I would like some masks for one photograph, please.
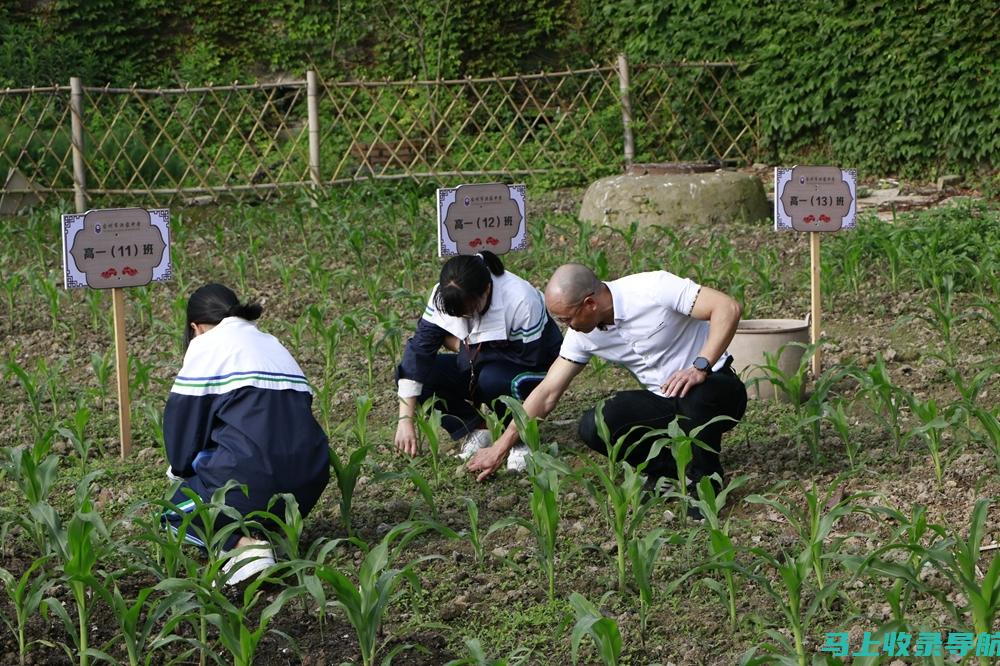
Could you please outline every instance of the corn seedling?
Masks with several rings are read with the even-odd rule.
[[[922,401],[910,395],[909,402],[912,413],[919,419],[919,425],[906,432],[903,437],[904,443],[915,437],[922,437],[926,442],[934,467],[936,481],[940,485],[942,481],[944,464],[941,447],[943,431],[954,424],[956,414],[951,410],[939,411],[936,401],[932,398]]]
[[[753,367],[763,373],[761,377],[752,378],[747,382],[749,386],[756,386],[764,382],[769,382],[779,394],[783,395],[798,412],[804,399],[811,359],[818,345],[795,342],[789,342],[779,348],[775,354],[764,352],[765,363]],[[803,354],[798,366],[789,372],[784,371],[779,362],[781,357],[789,347],[798,347],[803,349]]]
[[[435,483],[441,483],[441,467],[440,434],[443,413],[437,408],[438,399],[432,398],[419,405],[414,416],[417,430],[426,443],[433,476]]]
[[[340,493],[340,501],[341,521],[348,535],[352,535],[351,524],[351,509],[354,491],[365,459],[369,452],[371,447],[368,443],[367,430],[367,419],[373,403],[368,396],[359,396],[356,401],[356,415],[352,433],[359,446],[350,454],[344,463],[334,448],[330,448],[330,455]]]
[[[808,605],[804,607],[804,595],[813,565],[812,558],[813,549],[807,545],[797,554],[783,553],[779,556],[775,556],[760,548],[752,548],[745,552],[754,559],[747,565],[738,560],[712,562],[708,566],[722,570],[728,569],[735,571],[766,593],[779,609],[784,621],[784,628],[791,636],[791,643],[782,632],[772,629],[765,631],[774,643],[763,643],[760,647],[772,657],[768,659],[751,663],[787,663],[805,666],[809,663],[804,640],[818,611],[837,590],[840,581],[835,581],[817,589]],[[767,568],[778,575],[781,587],[774,585],[769,574],[760,571]]]
[[[729,494],[746,483],[747,477],[739,476],[717,494],[711,479],[707,476],[700,479],[697,485],[699,499],[693,501],[705,518],[709,536],[709,557],[712,562],[733,563],[736,557],[736,550],[730,538],[728,523],[722,524],[719,517]],[[727,609],[731,630],[736,631],[738,621],[736,605],[736,587],[733,569],[726,567],[722,569],[723,583],[709,577],[700,581],[721,598]],[[673,593],[681,583],[691,576],[704,570],[704,567],[698,567],[684,575],[669,586],[668,593]]]
[[[827,541],[836,523],[846,515],[859,511],[855,502],[859,499],[870,497],[872,493],[865,493],[846,494],[842,489],[843,478],[839,477],[833,481],[821,495],[815,486],[806,487],[798,484],[805,500],[804,507],[783,503],[776,498],[769,498],[754,494],[747,497],[745,502],[764,505],[780,513],[795,531],[804,552],[809,552],[809,560],[816,578],[817,588],[826,589],[828,580],[826,563],[832,556],[825,551]],[[837,539],[833,545],[834,551],[842,539]]]
[[[841,556],[842,563],[854,574],[854,578],[875,575],[887,578],[892,584],[884,588],[884,595],[890,607],[893,621],[900,625],[904,624],[910,600],[915,592],[941,597],[940,593],[928,587],[921,579],[921,572],[933,562],[943,561],[954,543],[947,535],[945,528],[928,522],[926,508],[921,505],[914,505],[909,516],[891,507],[877,506],[865,510],[880,519],[888,519],[897,525],[889,543],[866,556]],[[894,556],[897,552],[902,553],[904,557]]]
[[[966,622],[966,614],[971,615],[973,627],[980,641],[992,631],[1000,611],[1000,553],[994,553],[989,563],[980,570],[981,546],[986,530],[987,509],[992,501],[981,498],[973,509],[968,537],[963,539],[958,531],[953,535],[954,547],[931,561],[963,594],[967,603],[963,608],[951,608],[956,621],[962,625]],[[980,663],[984,665],[991,662],[985,657],[980,657]]]
[[[135,600],[128,600],[123,596],[119,587],[111,585],[109,602],[113,616],[118,625],[118,633],[102,647],[104,654],[113,644],[124,644],[129,666],[147,666],[153,662],[156,653],[169,645],[186,640],[178,633],[181,623],[192,621],[199,607],[192,593],[183,591],[153,596],[158,590],[152,587],[140,589]],[[189,652],[179,655],[183,659]]]
[[[108,396],[108,387],[111,376],[114,370],[114,366],[110,352],[103,354],[91,352],[91,368],[97,381],[98,393],[100,400],[100,406],[103,408]]]
[[[478,639],[473,638],[463,640],[468,656],[446,662],[444,666],[519,666],[526,663],[531,654],[530,650],[522,647],[515,650],[507,658],[493,659],[487,655]]]
[[[998,469],[1000,469],[1000,412],[996,409],[991,411],[984,408],[976,408],[972,413],[975,418],[979,421],[985,434],[986,440],[989,447],[993,451]]]
[[[468,497],[463,497],[463,502],[467,509],[469,520],[468,540],[473,550],[477,566],[482,566],[484,559],[484,546],[479,529],[479,513],[478,506],[474,500]]]
[[[833,402],[823,404],[823,419],[831,424],[844,446],[852,470],[856,467],[856,458],[859,452],[858,440],[853,435],[847,414],[844,408],[844,402],[841,398]]]
[[[80,666],[88,666],[92,657],[109,660],[106,654],[90,646],[91,617],[96,599],[112,603],[110,590],[98,579],[97,566],[113,547],[110,533],[99,515],[94,509],[89,496],[91,482],[101,472],[94,472],[84,477],[77,487],[74,513],[64,529],[56,522],[50,525],[52,541],[57,545],[63,573],[62,579],[69,589],[75,606],[76,626],[62,603],[53,597],[46,598],[44,602],[47,609],[61,619],[67,633],[72,639],[73,646],[59,643],[71,661],[77,655]]]
[[[414,589],[419,588],[419,582],[413,570],[417,564],[438,556],[424,556],[410,562],[400,569],[389,569],[390,560],[397,555],[407,541],[425,528],[404,522],[391,530],[380,543],[366,553],[357,575],[357,584],[338,570],[329,566],[321,566],[316,569],[316,576],[331,587],[338,607],[342,610],[356,633],[364,666],[372,666],[381,647],[378,640],[381,626],[388,608],[402,593],[396,590],[402,580],[408,581]],[[403,542],[390,552],[392,542],[400,533],[404,534]],[[410,646],[404,645],[394,648],[386,658],[391,661],[391,657]]]
[[[45,523],[37,519],[43,514],[54,516],[54,512],[46,502],[58,478],[58,457],[49,453],[54,432],[50,431],[43,436],[37,439],[32,447],[21,446],[5,449],[5,459],[2,464],[6,476],[14,480],[20,488],[28,507],[28,516],[21,512],[11,512],[14,522],[21,526],[40,554],[44,555],[53,553]]]
[[[646,636],[648,613],[653,598],[652,577],[662,547],[668,540],[663,536],[666,531],[662,528],[657,528],[643,536],[632,540],[628,544],[628,553],[632,568],[633,577],[639,592],[640,637],[644,645]]]
[[[606,444],[607,454],[606,464],[590,456],[583,457],[585,467],[597,478],[597,483],[586,477],[581,479],[614,534],[616,542],[616,563],[619,591],[624,592],[626,583],[626,556],[629,542],[634,539],[642,522],[649,510],[660,502],[659,495],[643,492],[644,478],[641,474],[646,462],[634,468],[623,460],[633,448],[647,439],[665,434],[662,430],[648,431],[634,444],[625,451],[625,443],[635,428],[612,443],[610,432],[603,418],[603,401],[595,409],[595,418],[598,434]],[[660,439],[652,446],[648,459],[655,457],[668,440]]]
[[[44,596],[55,581],[50,578],[44,567],[49,557],[44,555],[31,563],[20,577],[16,577],[4,569],[0,567],[0,579],[11,605],[14,615],[13,621],[3,614],[0,617],[17,639],[19,663],[23,666],[30,648],[34,641],[28,641],[26,631],[28,621],[38,612]]]
[[[614,620],[603,615],[595,605],[577,592],[573,592],[569,597],[569,601],[574,613],[576,621],[571,634],[571,653],[574,665],[578,663],[580,645],[584,636],[589,636],[595,645],[600,661],[605,666],[616,666],[619,662],[622,649],[622,640],[617,624]]]
[[[29,372],[15,360],[13,350],[5,364],[7,378],[12,377],[16,379],[28,401],[29,407],[28,418],[33,431],[36,436],[41,436],[46,429],[45,420],[42,409],[44,388],[34,375]]]
[[[57,429],[58,433],[70,441],[79,459],[81,474],[86,474],[91,445],[91,440],[87,438],[86,432],[91,413],[89,409],[85,407],[79,407],[74,414],[73,420],[69,428],[61,427]]]
[[[902,416],[904,407],[908,402],[910,393],[905,389],[893,384],[887,370],[881,353],[878,353],[874,364],[865,371],[857,370],[856,378],[860,381],[863,393],[873,414],[888,431],[898,452],[903,444],[903,420]]]

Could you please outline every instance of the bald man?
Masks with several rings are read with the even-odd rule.
[[[745,412],[747,397],[745,386],[731,368],[732,358],[727,351],[741,317],[741,305],[725,294],[664,271],[634,274],[609,282],[600,281],[589,267],[571,263],[557,268],[545,290],[546,307],[556,320],[569,327],[558,356],[541,383],[523,403],[528,416],[543,417],[551,412],[569,385],[594,355],[629,369],[644,389],[620,391],[605,402],[603,414],[613,442],[636,426],[642,426],[629,437],[625,448],[650,428],[663,429],[678,416],[686,433],[720,415],[727,417],[708,426],[697,435],[711,450],[695,447],[688,475],[693,485],[703,476],[724,475],[719,456],[722,434],[733,427]],[[466,464],[482,481],[498,469],[519,437],[513,424],[492,446],[481,450]],[[590,448],[607,455],[606,445],[598,436],[593,408],[584,413],[579,423],[579,435]],[[669,448],[665,448],[645,469],[651,482],[660,477],[676,478],[676,467]],[[626,458],[633,466],[645,461],[652,441],[639,444]]]

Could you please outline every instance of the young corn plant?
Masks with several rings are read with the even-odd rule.
[[[985,434],[986,443],[993,452],[998,469],[1000,469],[1000,409],[994,408],[992,411],[984,408],[977,408],[971,413],[979,422]]]
[[[417,431],[426,442],[434,481],[437,485],[441,483],[441,463],[440,436],[442,417],[442,413],[437,407],[437,398],[426,401],[418,406],[415,415],[415,423]]]
[[[78,407],[75,412],[69,428],[63,427],[57,428],[58,433],[71,443],[79,459],[81,476],[86,474],[88,462],[92,441],[87,437],[86,433],[91,413],[90,409],[83,407]]]
[[[908,402],[910,394],[905,388],[893,384],[889,375],[882,354],[878,353],[874,364],[865,370],[858,370],[856,377],[861,384],[862,391],[873,414],[889,433],[898,453],[903,443],[903,411]]]
[[[94,351],[91,355],[91,368],[94,374],[97,384],[98,395],[100,400],[99,406],[103,409],[108,397],[110,379],[114,370],[114,365],[110,351],[102,355]]]
[[[16,638],[20,666],[24,665],[31,646],[36,642],[27,638],[27,622],[38,613],[44,597],[55,581],[50,577],[45,568],[49,556],[38,557],[18,578],[4,569],[0,567],[0,582],[3,586],[14,613],[13,619],[9,619],[6,615],[0,615],[0,619],[5,623]]]
[[[57,523],[50,526],[52,539],[59,546],[57,556],[61,562],[62,574],[61,579],[69,589],[75,607],[76,623],[72,620],[64,605],[54,597],[49,597],[44,600],[47,610],[62,620],[65,630],[72,640],[72,645],[59,643],[72,662],[75,655],[80,666],[88,666],[92,657],[104,660],[111,660],[106,654],[90,645],[91,620],[96,600],[100,599],[107,603],[113,603],[111,592],[99,578],[98,566],[114,546],[109,531],[90,500],[90,486],[93,480],[101,472],[94,472],[84,477],[77,486],[75,511],[64,529]]]
[[[181,623],[191,623],[197,617],[199,605],[192,593],[185,591],[157,594],[155,586],[141,589],[134,600],[127,600],[116,583],[110,587],[110,607],[118,630],[117,634],[102,647],[102,652],[106,654],[113,645],[123,645],[126,653],[126,663],[130,666],[148,666],[154,661],[156,654],[177,643],[185,641],[179,631]],[[190,649],[178,655],[170,655],[175,659],[185,659],[194,649]]]
[[[802,404],[805,394],[811,360],[818,345],[795,342],[789,342],[778,349],[775,354],[764,352],[765,363],[755,366],[763,376],[750,379],[747,386],[757,386],[768,381],[774,388],[776,395],[783,395],[794,408],[798,412]],[[803,354],[798,366],[789,372],[785,372],[781,367],[779,360],[788,347],[798,347],[803,349]]]
[[[652,583],[653,575],[662,546],[669,540],[663,536],[667,530],[661,528],[656,528],[645,535],[633,540],[628,543],[628,554],[632,567],[633,578],[639,593],[640,640],[644,646],[646,638],[648,614],[653,598],[653,588]]]
[[[577,592],[573,592],[568,599],[575,615],[576,621],[571,634],[571,654],[574,664],[579,663],[579,649],[583,638],[589,636],[594,644],[600,662],[605,666],[617,666],[620,659],[623,645],[621,635],[616,622],[612,619],[603,615],[593,603]]]
[[[926,506],[914,505],[909,516],[891,507],[875,506],[865,510],[880,520],[888,520],[896,525],[887,544],[867,555],[840,555],[841,561],[857,580],[863,577],[878,576],[886,578],[888,584],[882,589],[891,610],[893,622],[900,626],[906,624],[906,614],[915,593],[942,598],[941,593],[928,587],[921,579],[921,572],[933,562],[943,561],[955,542],[948,537],[945,527],[928,522]]]
[[[372,666],[382,647],[379,642],[380,629],[389,606],[401,596],[402,592],[397,590],[399,583],[406,579],[415,590],[420,587],[413,567],[422,562],[440,556],[424,556],[410,562],[400,569],[389,568],[391,559],[397,557],[407,541],[425,528],[404,522],[391,530],[380,543],[367,552],[358,571],[356,584],[339,570],[325,565],[316,568],[316,576],[324,583],[331,587],[337,605],[344,613],[356,634],[364,666]],[[412,646],[403,645],[395,647],[382,661],[388,664],[393,656]],[[400,545],[390,551],[392,541],[401,534],[405,535]]]
[[[852,432],[849,418],[845,409],[845,402],[842,398],[823,404],[823,419],[832,425],[834,430],[842,442],[852,470],[856,468],[856,460],[859,453],[859,441]]]
[[[334,448],[330,448],[330,455],[340,493],[340,505],[341,521],[348,535],[352,535],[351,514],[354,491],[365,460],[371,448],[368,442],[367,427],[367,419],[372,407],[372,400],[367,396],[361,396],[356,399],[356,415],[352,433],[359,446],[348,456],[346,463],[342,460]]]
[[[1000,610],[1000,553],[994,553],[988,565],[984,564],[981,572],[980,561],[982,557],[981,544],[986,531],[987,512],[992,500],[982,499],[976,503],[972,513],[968,537],[963,539],[958,529],[953,535],[954,547],[933,560],[934,566],[962,592],[967,603],[961,608],[950,607],[957,623],[965,624],[967,615],[971,615],[973,628],[981,640],[984,635],[988,636],[995,627]],[[988,658],[980,656],[980,663],[984,666],[992,661]]]
[[[47,527],[55,518],[55,512],[48,503],[48,498],[58,478],[59,457],[49,453],[51,447],[53,434],[50,430],[46,435],[37,439],[32,447],[21,446],[5,449],[5,460],[1,463],[6,476],[14,480],[19,487],[28,507],[28,512],[3,510],[10,513],[14,522],[19,525],[41,555],[55,554],[55,550]]]
[[[748,479],[745,475],[736,478],[725,488],[716,494],[714,485],[709,477],[704,477],[696,484],[699,498],[693,501],[705,518],[709,535],[708,554],[711,562],[720,562],[726,565],[722,570],[723,582],[710,578],[705,578],[699,581],[718,595],[727,609],[730,627],[734,632],[737,628],[738,622],[736,603],[736,586],[734,572],[730,565],[736,561],[736,551],[729,534],[729,522],[722,523],[719,517],[729,494],[746,483]],[[668,588],[668,593],[672,594],[685,580],[707,569],[703,566],[693,569],[671,584]]]
[[[835,555],[826,552],[826,543],[836,523],[845,516],[860,510],[856,501],[873,495],[868,492],[848,494],[843,491],[842,484],[845,478],[837,477],[821,494],[815,486],[806,487],[802,484],[798,484],[805,501],[804,506],[782,502],[776,497],[769,498],[754,494],[747,497],[745,502],[767,506],[781,514],[796,532],[803,550],[809,553],[809,558],[816,580],[817,587],[821,590],[827,588],[828,574],[827,562]],[[833,553],[842,539],[833,542]]]
[[[783,663],[807,666],[810,658],[805,649],[804,638],[810,630],[816,614],[829,598],[837,592],[839,581],[831,582],[817,589],[810,602],[805,605],[808,580],[813,566],[812,560],[813,549],[807,546],[796,554],[786,553],[776,556],[760,548],[751,548],[744,552],[753,559],[745,564],[739,560],[711,562],[708,566],[717,569],[734,571],[765,592],[779,610],[784,621],[784,628],[791,636],[791,641],[781,632],[770,628],[765,632],[773,642],[762,643],[759,647],[770,655],[767,659],[745,663]],[[761,570],[770,570],[776,574],[781,587],[772,583],[772,576]]]
[[[189,594],[197,600],[196,605],[202,609],[204,620],[217,629],[219,643],[225,650],[229,658],[226,662],[239,666],[251,666],[256,660],[261,640],[268,634],[279,635],[294,647],[294,640],[285,633],[270,626],[271,622],[284,605],[304,592],[299,586],[285,587],[257,615],[254,610],[265,597],[263,585],[279,585],[282,581],[274,576],[278,573],[273,569],[259,575],[251,581],[238,599],[239,603],[233,603],[219,586],[204,586],[199,580],[181,579],[170,579],[157,585],[157,589],[172,594]]]
[[[911,411],[919,420],[919,425],[908,431],[903,436],[903,441],[907,442],[917,436],[925,439],[934,467],[936,481],[940,486],[943,478],[944,464],[943,453],[941,449],[943,432],[954,424],[956,417],[955,412],[947,409],[943,411],[939,410],[936,400],[932,398],[922,401],[911,395],[909,401]]]
[[[598,433],[606,445],[608,455],[605,463],[592,456],[583,457],[584,466],[596,479],[596,483],[590,478],[582,477],[581,481],[597,505],[616,538],[616,563],[619,591],[624,592],[626,588],[626,559],[629,542],[634,540],[645,517],[650,510],[662,501],[657,493],[645,493],[643,488],[645,480],[641,473],[646,465],[644,461],[636,469],[623,460],[630,450],[647,439],[665,434],[663,430],[649,431],[627,450],[625,444],[632,431],[612,442],[610,432],[603,418],[603,403],[599,403],[595,410],[595,420]],[[649,458],[655,457],[668,440],[660,439],[651,448]]]
[[[532,493],[530,503],[533,518],[530,522],[517,518],[502,519],[490,527],[490,532],[499,529],[498,524],[504,526],[512,524],[523,525],[534,534],[537,545],[536,558],[547,580],[550,603],[555,599],[555,571],[556,549],[560,517],[558,498],[562,479],[572,473],[567,465],[554,457],[555,446],[545,452],[540,442],[537,420],[529,418],[520,403],[508,395],[500,398],[511,412],[521,438],[531,451],[528,461],[528,473],[532,483]]]
[[[47,418],[42,409],[45,388],[37,375],[30,373],[15,360],[14,351],[11,351],[5,364],[5,377],[16,379],[28,401],[29,409],[27,416],[33,432],[36,436],[41,436],[47,428],[46,422]]]

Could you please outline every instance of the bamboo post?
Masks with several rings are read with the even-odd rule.
[[[310,69],[307,73],[307,98],[308,120],[309,156],[309,166],[310,176],[314,189],[318,189],[321,184],[320,167],[320,143],[318,113],[317,82],[316,73]]]
[[[71,77],[70,81],[71,95],[70,101],[71,115],[71,134],[75,203],[77,213],[84,213],[88,207],[86,188],[86,181],[84,151],[84,139],[82,110],[83,99],[82,83],[80,77]]]
[[[125,458],[131,450],[130,401],[128,379],[128,364],[127,341],[125,335],[125,311],[124,290],[117,288],[112,288],[112,296],[116,361],[116,376],[119,413],[119,426],[121,446],[121,458]],[[85,213],[88,208],[84,151],[83,110],[83,96],[82,83],[80,77],[71,77],[71,127],[75,204],[77,213]]]
[[[128,363],[127,342],[125,334],[125,310],[124,289],[114,288],[112,292],[116,365],[117,390],[119,402],[119,426],[121,441],[120,455],[123,460],[130,454],[131,446],[130,403],[128,377]]]
[[[632,130],[632,114],[629,89],[629,73],[627,57],[623,53],[618,55],[619,84],[620,90],[623,127],[625,164],[627,169],[632,165],[634,158],[634,144]]]
[[[821,260],[820,247],[820,232],[810,232],[811,282],[811,324],[810,333],[811,343],[815,345],[812,361],[813,378],[818,378],[821,372],[821,350],[818,345],[821,329],[821,300],[820,277]]]

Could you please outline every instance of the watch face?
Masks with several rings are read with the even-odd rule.
[[[701,371],[705,371],[709,370],[711,366],[707,359],[699,357],[694,360],[693,365],[695,368]]]

